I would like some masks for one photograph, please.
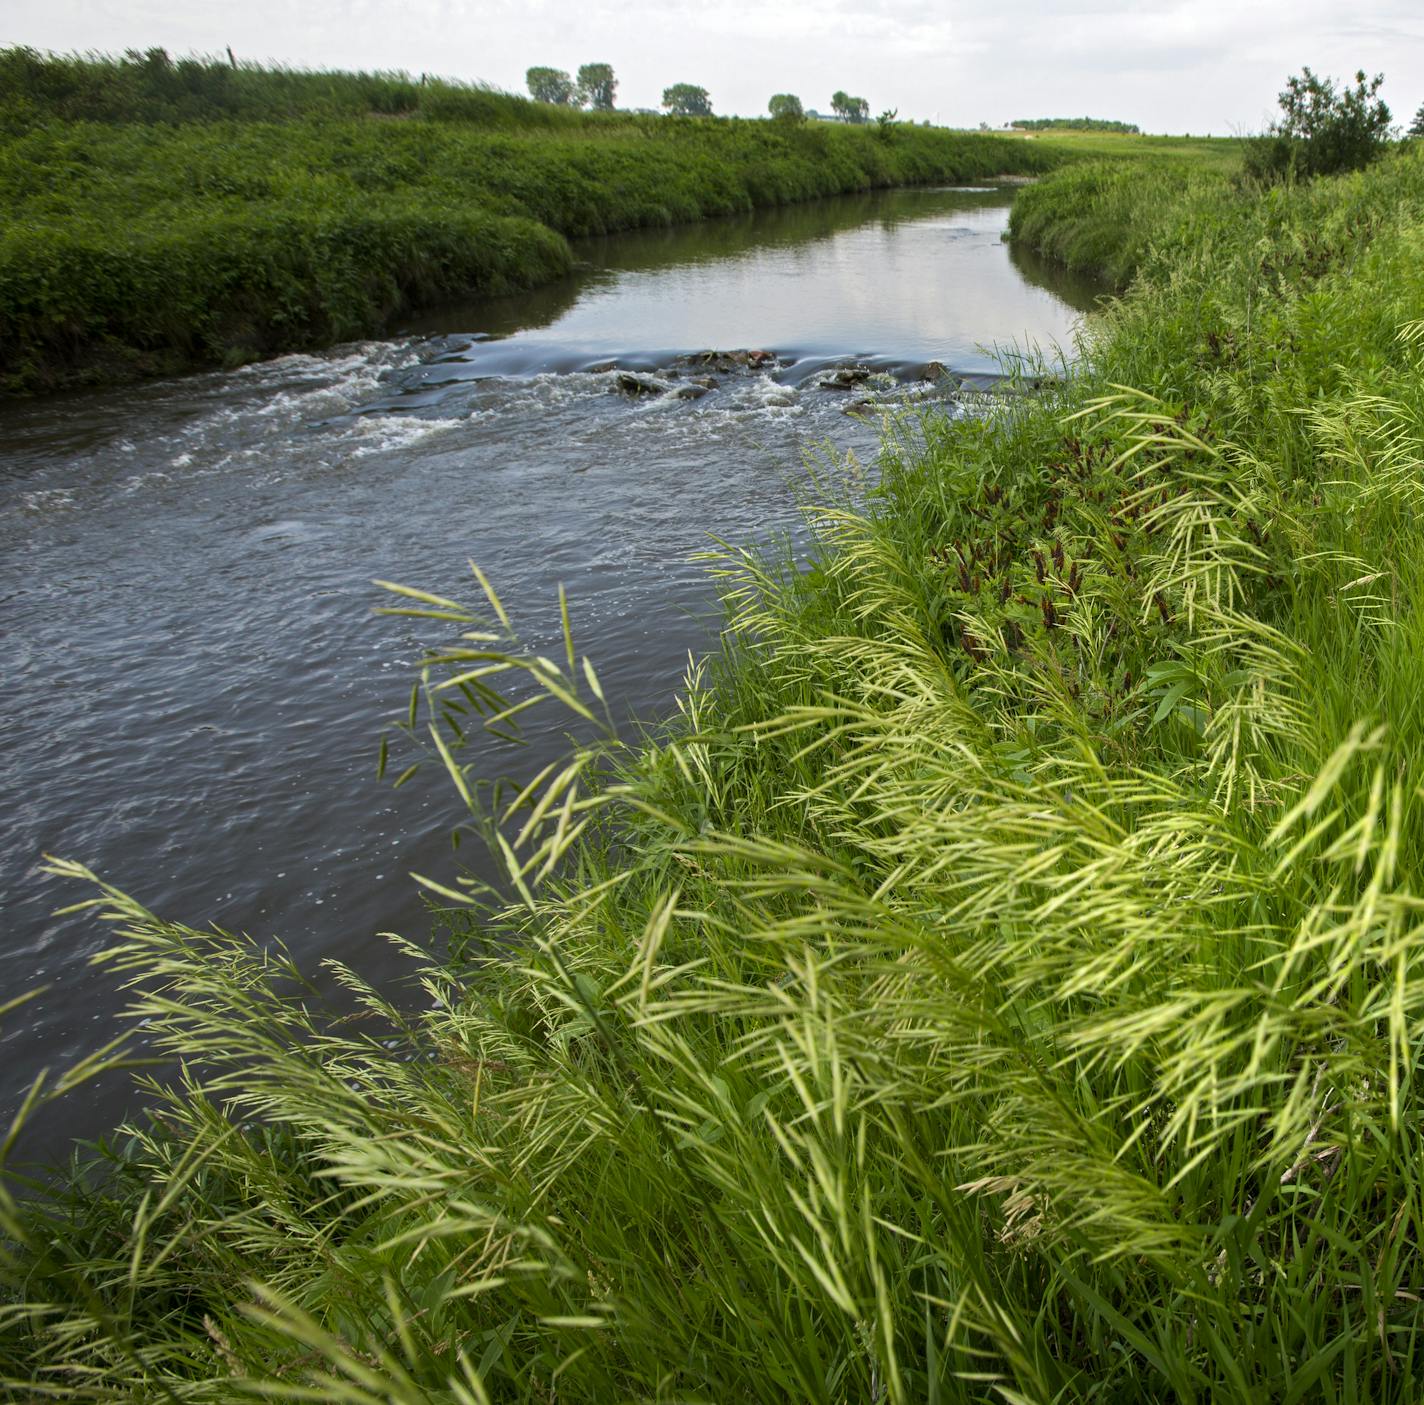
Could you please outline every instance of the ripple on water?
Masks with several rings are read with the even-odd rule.
[[[788,322],[775,368],[727,370],[700,399],[678,397],[697,370],[670,351],[621,357],[670,388],[635,400],[619,394],[601,342],[626,306],[642,306],[662,330],[707,311],[667,300],[662,279],[685,277],[712,299],[723,268],[729,297],[746,299],[749,264],[737,257],[619,270],[581,315],[595,342],[562,345],[535,327],[496,342],[462,333],[357,344],[247,367],[15,411],[0,456],[0,484],[16,510],[0,511],[0,589],[7,649],[0,690],[8,746],[0,749],[0,808],[8,821],[0,868],[8,924],[0,954],[21,989],[50,978],[53,990],[0,1030],[2,1105],[44,1064],[61,1065],[107,1036],[114,1000],[106,975],[84,965],[104,937],[90,922],[51,914],[77,896],[34,871],[44,851],[80,858],[166,916],[284,939],[307,967],[336,956],[384,983],[406,971],[374,933],[423,934],[428,920],[407,873],[452,874],[448,785],[426,771],[396,794],[374,780],[374,747],[383,722],[403,708],[413,666],[443,630],[373,613],[376,577],[472,599],[468,558],[486,568],[531,649],[559,652],[557,587],[567,586],[575,630],[622,716],[668,709],[691,652],[707,648],[719,627],[699,553],[716,533],[734,541],[804,535],[796,508],[808,456],[836,470],[852,455],[872,463],[879,426],[842,413],[863,395],[889,407],[941,392],[895,381],[839,392],[817,389],[815,379],[859,349],[868,367],[904,373],[945,352],[927,345],[925,297],[962,309],[984,280],[946,294],[941,261],[955,256],[939,231],[920,243],[936,281],[916,283],[902,343],[866,331],[865,321],[900,306],[879,296],[883,249],[897,229],[868,216],[847,262],[831,236],[788,247],[747,234],[746,257],[774,261],[791,287],[811,287],[828,268],[842,279],[822,305],[838,322],[828,345]],[[523,750],[480,747],[475,777],[533,773],[567,746],[562,718],[532,718]],[[66,1121],[91,1130],[112,1113],[96,1107]]]

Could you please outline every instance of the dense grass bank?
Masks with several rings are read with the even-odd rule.
[[[173,58],[160,48],[118,57],[45,55],[19,46],[0,51],[0,129],[16,133],[54,121],[176,125],[224,120],[281,121],[304,118],[408,117],[414,115],[468,121],[486,127],[576,129],[611,119],[530,101],[483,86],[395,72],[360,73],[304,70],[202,57]]]
[[[0,392],[23,393],[246,359],[384,331],[409,310],[455,296],[495,294],[548,281],[571,267],[570,237],[695,219],[867,188],[1043,171],[1058,158],[1021,141],[900,127],[888,132],[722,119],[686,120],[569,112],[499,94],[375,75],[312,75],[195,65],[189,104],[179,67],[144,86],[143,64],[21,63],[11,52],[0,61],[30,76],[8,92],[0,114]],[[117,121],[127,107],[144,120]]]
[[[449,959],[420,958],[433,1009],[403,1017],[348,975],[364,1017],[332,1024],[281,957],[238,939],[170,926],[111,890],[96,898],[149,1040],[184,1062],[149,1121],[123,1132],[100,1163],[49,1198],[3,1201],[0,1379],[37,1398],[224,1400],[239,1393],[321,1400],[1417,1401],[1424,1386],[1424,1186],[1420,1069],[1424,992],[1418,881],[1424,839],[1424,158],[1415,153],[1356,176],[1251,197],[1221,183],[1186,188],[1138,261],[1134,292],[1100,321],[1077,379],[981,419],[900,424],[871,497],[827,472],[814,559],[802,568],[728,551],[716,561],[728,605],[728,649],[689,680],[683,719],[658,741],[595,741],[497,815],[515,902],[464,921]],[[496,600],[405,602],[463,637],[434,656],[410,704],[413,729],[458,774],[460,744],[501,712],[494,685],[597,721],[599,691],[572,638],[558,660],[523,655]]]

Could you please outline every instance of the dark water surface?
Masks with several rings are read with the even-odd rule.
[[[59,1067],[113,1035],[118,1003],[106,974],[87,965],[106,937],[96,922],[51,913],[83,895],[38,873],[43,852],[79,859],[171,919],[279,937],[308,965],[335,956],[384,981],[403,969],[377,933],[428,928],[409,871],[447,878],[456,870],[447,835],[457,813],[434,774],[396,792],[374,778],[375,744],[383,722],[402,707],[419,650],[408,623],[372,616],[378,576],[472,599],[468,557],[485,567],[529,641],[557,639],[557,583],[568,587],[577,635],[621,709],[652,717],[670,705],[689,656],[714,639],[710,587],[692,556],[715,534],[747,542],[792,529],[805,455],[819,446],[873,460],[877,427],[843,414],[847,393],[818,388],[826,368],[856,360],[887,374],[869,393],[887,402],[939,393],[911,379],[932,359],[960,373],[993,373],[993,347],[1065,346],[1094,289],[1065,283],[1001,243],[1011,191],[938,190],[852,197],[734,220],[588,242],[580,274],[529,295],[445,310],[396,338],[145,386],[0,407],[0,707],[7,743],[0,753],[0,1001],[42,984],[49,990],[0,1026],[0,1109],[10,1109],[42,1066]],[[709,347],[770,349],[775,368],[731,370],[701,400],[676,399],[677,356]],[[113,1084],[74,1099],[42,1139],[99,1130],[129,1096]],[[609,362],[654,373],[670,392],[631,400],[614,392]],[[491,769],[542,765],[561,740],[536,733],[528,756],[489,755]]]

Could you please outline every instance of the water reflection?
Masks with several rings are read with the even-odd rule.
[[[939,359],[968,371],[994,370],[993,348],[1025,341],[1067,345],[1077,314],[1092,309],[1102,289],[1019,251],[1006,260],[1002,240],[1013,190],[944,188],[873,192],[681,226],[585,240],[577,248],[587,265],[561,282],[527,293],[451,306],[410,324],[420,333],[477,333],[492,340],[519,339],[519,347],[473,352],[473,359],[497,374],[580,368],[592,357],[657,359],[704,347],[754,344],[773,348],[792,361],[801,356],[870,356],[901,363]]]

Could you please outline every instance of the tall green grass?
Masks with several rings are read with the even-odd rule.
[[[155,123],[172,125],[221,120],[282,121],[300,118],[406,117],[420,115],[473,122],[483,126],[573,128],[587,125],[587,116],[475,84],[400,72],[313,71],[211,57],[173,58],[160,48],[121,56],[42,54],[27,47],[0,50],[0,129],[16,132],[47,122]]]
[[[20,74],[0,105],[0,392],[23,393],[242,360],[384,331],[414,308],[457,296],[496,294],[548,281],[571,268],[568,238],[688,220],[874,187],[1046,170],[1058,159],[1019,141],[902,127],[889,134],[725,119],[696,120],[574,113],[484,90],[377,75],[310,74],[193,64],[191,104],[163,94],[186,91],[183,65],[38,59],[10,50],[0,54],[0,79]]]
[[[408,593],[392,599],[435,632],[404,726],[468,801],[460,746],[508,726],[524,703],[563,708],[587,741],[485,822],[508,870],[507,892],[462,916],[448,957],[411,952],[431,1007],[405,1015],[344,971],[358,1016],[330,1019],[279,950],[169,924],[107,887],[92,897],[149,1049],[180,1061],[148,1115],[43,1194],[11,1182],[2,1214],[0,1379],[36,1398],[129,1399],[848,1401],[1417,1401],[1424,1386],[1420,866],[1424,851],[1424,159],[1415,153],[1352,177],[1252,198],[1206,187],[1190,193],[1138,263],[1135,290],[1096,323],[1075,378],[978,418],[890,423],[878,487],[827,469],[812,517],[819,545],[805,564],[726,548],[711,561],[727,602],[727,649],[689,676],[680,718],[656,738],[617,738],[568,620],[559,657],[530,656],[482,577],[473,604]],[[480,893],[445,891],[456,914]]]

